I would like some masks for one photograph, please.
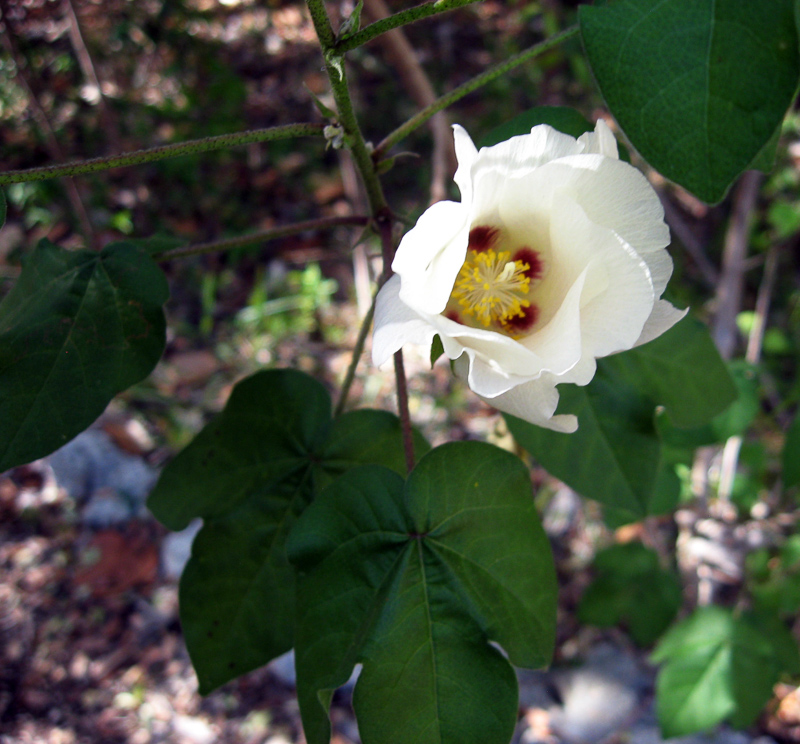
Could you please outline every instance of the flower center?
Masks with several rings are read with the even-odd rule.
[[[516,247],[501,229],[493,226],[479,225],[470,230],[466,259],[458,274],[444,315],[455,322],[477,328],[487,328],[514,338],[519,338],[531,332],[539,317],[539,309],[532,299],[532,290],[540,284],[545,272],[545,265],[540,253],[527,246]]]
[[[489,249],[481,252],[470,250],[456,280],[452,294],[461,307],[463,312],[487,327],[493,322],[505,323],[513,318],[525,316],[524,309],[530,307],[530,301],[526,298],[530,285],[530,277],[525,274],[531,269],[529,264],[519,260],[512,261],[510,252]]]

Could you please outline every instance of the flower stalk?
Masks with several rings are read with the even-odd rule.
[[[75,176],[122,167],[137,165],[185,155],[196,154],[261,142],[307,136],[323,136],[324,125],[313,123],[298,123],[221,135],[135,151],[108,157],[101,157],[59,165],[46,166],[0,173],[0,185],[23,182],[37,181],[68,176]]]

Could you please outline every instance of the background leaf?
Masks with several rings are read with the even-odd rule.
[[[720,201],[735,178],[748,168],[774,134],[794,96],[800,71],[793,0],[670,0],[619,0],[600,7],[581,5],[579,15],[582,40],[589,62],[607,105],[634,146],[652,166],[708,203]]]
[[[773,686],[782,670],[796,664],[796,659],[784,658],[785,644],[777,644],[747,616],[736,616],[727,608],[709,606],[697,609],[693,615],[671,629],[663,638],[652,655],[652,662],[664,664],[656,680],[657,713],[663,734],[667,738],[707,730],[728,718],[737,728],[751,724],[771,695]]]
[[[4,225],[6,220],[7,214],[7,203],[4,191],[0,188],[0,229]]]
[[[196,438],[165,468],[147,504],[159,520],[172,529],[182,529],[195,517],[203,517],[205,524],[196,539],[180,585],[181,620],[186,641],[203,694],[289,650],[293,642],[295,578],[285,554],[285,542],[292,525],[318,491],[349,468],[365,463],[378,463],[404,474],[406,466],[398,417],[382,411],[352,411],[332,421],[330,396],[321,384],[305,374],[291,370],[268,370],[255,374],[236,385],[223,412],[200,432]],[[420,456],[429,448],[425,440],[417,435],[415,446]]]
[[[87,250],[67,251],[44,239],[25,261],[20,277],[0,306],[0,472],[53,452],[91,424],[115,395],[147,376],[159,360],[165,344],[165,322],[162,304],[168,299],[167,281],[158,266],[140,249],[125,243],[111,243],[99,253]]]
[[[299,695],[307,740],[312,744],[327,744],[330,734],[327,710],[333,690],[348,679],[356,662],[364,665],[353,700],[364,744],[407,742],[507,744],[513,732],[517,712],[516,678],[510,665],[489,641],[498,642],[516,665],[537,667],[548,663],[553,647],[555,624],[555,575],[549,544],[533,508],[528,471],[516,457],[487,444],[461,441],[436,448],[420,461],[406,483],[395,473],[375,466],[355,469],[341,477],[305,511],[289,538],[289,557],[299,570],[296,651]]]
[[[735,400],[736,389],[703,324],[688,316],[656,340],[637,348],[599,360],[597,374],[588,386],[561,385],[558,413],[574,413],[579,419],[579,430],[572,434],[562,434],[538,427],[511,416],[505,416],[512,435],[549,472],[586,497],[595,499],[634,519],[668,510],[676,505],[679,487],[655,425],[656,408],[663,405],[672,423],[689,426],[706,422]]]
[[[573,108],[558,106],[540,106],[528,110],[514,117],[493,129],[477,143],[479,147],[487,147],[504,141],[514,136],[528,134],[534,126],[541,124],[547,124],[561,132],[577,138],[584,133],[593,131],[594,127],[586,118]]]
[[[794,419],[787,432],[782,455],[782,463],[783,485],[787,488],[800,484],[800,415],[796,414]]]
[[[634,641],[641,646],[648,646],[656,641],[674,619],[681,605],[682,591],[680,580],[675,572],[661,569],[656,552],[639,543],[633,542],[609,547],[596,554],[593,566],[596,576],[581,598],[578,613],[580,621],[602,627],[608,627],[622,623],[627,627]]]

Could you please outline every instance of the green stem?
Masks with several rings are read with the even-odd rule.
[[[363,182],[373,217],[388,208],[382,187],[374,166],[374,161],[359,126],[353,107],[345,72],[343,55],[335,50],[335,39],[323,0],[306,0],[322,49],[324,62],[331,85],[337,110],[338,122],[344,130],[346,145],[350,150]]]
[[[375,310],[376,294],[373,298],[367,313],[362,321],[352,354],[351,360],[346,373],[341,389],[335,410],[334,416],[337,417],[343,413],[355,375],[372,323]]]
[[[369,218],[365,216],[345,216],[314,219],[252,233],[234,238],[195,244],[165,251],[155,256],[156,260],[163,261],[190,256],[230,250],[260,243],[264,243],[275,239],[308,231],[326,229],[338,226],[363,226],[369,224]]]
[[[463,84],[420,111],[414,116],[392,132],[373,150],[373,157],[376,162],[380,161],[388,150],[426,122],[435,114],[451,105],[475,90],[499,77],[512,69],[549,50],[578,33],[578,26],[575,25],[567,29],[497,65]]]
[[[21,182],[43,180],[66,176],[74,176],[121,167],[136,165],[184,155],[201,153],[259,142],[313,135],[319,136],[323,135],[324,124],[298,123],[217,136],[141,150],[109,157],[97,158],[60,165],[47,166],[0,173],[0,185]]]
[[[412,7],[370,24],[361,30],[343,39],[335,44],[335,52],[342,54],[366,43],[380,35],[395,28],[415,22],[439,13],[450,11],[479,1],[481,0],[438,0]]]

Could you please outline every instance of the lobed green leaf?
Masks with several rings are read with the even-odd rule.
[[[165,320],[162,306],[169,296],[165,276],[145,252],[127,243],[111,243],[99,253],[87,250],[67,251],[44,239],[24,262],[20,278],[0,305],[0,472],[49,454],[85,429],[101,414],[113,397],[150,374],[165,346]]]
[[[286,557],[286,538],[298,517],[320,490],[349,468],[375,462],[405,475],[405,460],[398,417],[382,411],[352,411],[332,420],[330,396],[319,382],[295,370],[270,370],[257,373],[237,384],[225,408],[164,470],[147,504],[159,520],[172,529],[183,529],[193,518],[202,517],[205,524],[196,539],[180,585],[181,619],[186,642],[203,694],[289,650],[293,645],[295,574]],[[417,434],[414,445],[421,456],[429,447],[424,439]]]
[[[507,744],[514,730],[518,700],[514,670],[490,641],[500,644],[513,664],[536,667],[548,664],[554,643],[556,587],[550,547],[534,509],[527,470],[517,458],[490,445],[474,442],[448,443],[424,456],[407,481],[383,467],[355,468],[334,482],[301,516],[288,540],[289,557],[299,570],[296,653],[299,697],[308,744],[327,744],[331,733],[327,713],[333,691],[348,679],[357,663],[364,665],[353,696],[361,736],[365,744],[388,744],[406,742]]]

